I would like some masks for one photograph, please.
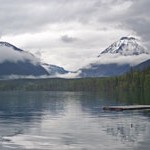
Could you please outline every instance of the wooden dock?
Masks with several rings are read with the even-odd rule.
[[[114,111],[118,111],[131,110],[145,110],[150,109],[150,105],[130,105],[126,106],[107,106],[103,107],[103,110]]]

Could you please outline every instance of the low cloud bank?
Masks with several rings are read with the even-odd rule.
[[[57,74],[56,77],[69,79],[74,78],[78,78],[81,72],[82,71],[78,71],[74,72],[70,72],[65,74]]]
[[[107,55],[103,55],[97,58],[95,58],[91,59],[89,64],[85,65],[86,66],[82,67],[87,69],[90,68],[92,64],[119,64],[117,65],[129,64],[131,66],[135,66],[149,59],[150,59],[150,55],[148,54],[135,55],[129,56],[122,56],[118,54],[105,54]]]
[[[2,63],[6,61],[13,62],[13,63],[17,63],[19,61],[26,62],[24,61],[29,61],[33,64],[35,65],[39,63],[39,59],[35,57],[30,53],[23,51],[19,51],[15,50],[11,47],[9,47],[1,46],[0,49],[0,63]]]
[[[80,71],[76,72],[70,72],[65,74],[61,74],[49,75],[36,76],[30,75],[14,75],[16,74],[8,75],[0,77],[2,79],[7,79],[5,80],[9,79],[7,80],[20,79],[46,79],[50,78],[48,79],[53,78],[62,78],[67,79],[78,78],[80,73]]]

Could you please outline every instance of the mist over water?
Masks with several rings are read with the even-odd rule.
[[[103,106],[110,105],[123,105],[127,102],[116,101],[110,98],[103,98],[98,94],[94,93],[78,92],[0,92],[0,150],[9,150],[13,149],[18,150],[30,149],[35,150],[105,150],[139,150],[143,149],[145,150],[149,150],[150,144],[150,111],[131,111],[115,112],[103,111]]]

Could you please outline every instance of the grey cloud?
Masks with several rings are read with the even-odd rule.
[[[111,0],[107,1],[107,3],[103,0],[71,0],[36,0],[37,1],[29,0],[24,1],[22,0],[14,0],[16,1],[8,0],[0,0],[1,5],[0,6],[0,17],[1,27],[3,32],[3,36],[5,34],[18,34],[26,32],[37,32],[43,30],[46,26],[50,24],[57,23],[66,22],[64,23],[73,22],[79,22],[84,24],[92,21],[96,21],[102,18],[106,18],[110,15],[109,12],[109,7],[120,2]]]
[[[45,50],[45,57],[42,51],[42,56],[49,61],[53,60],[53,56],[58,56],[63,57],[60,53],[64,53],[63,55],[64,63],[63,63],[62,59],[57,59],[54,63],[60,60],[63,64],[63,65],[70,61],[70,67],[77,63],[69,60],[75,57],[75,53],[78,57],[77,61],[78,63],[80,59],[82,63],[83,58],[99,55],[95,53],[99,49],[104,48],[122,36],[125,36],[131,32],[136,33],[139,37],[140,35],[150,48],[150,41],[149,43],[150,35],[149,27],[150,25],[150,10],[149,12],[150,0],[25,0],[27,1],[21,0],[0,0],[0,18],[1,28],[0,35],[3,40],[7,39],[11,41],[16,42],[20,40],[20,45],[27,49],[32,49],[36,50],[39,49],[43,51]],[[21,37],[19,40],[16,36]],[[63,44],[65,43],[72,43],[70,44]],[[49,57],[47,54],[49,51]],[[68,56],[69,52],[71,54]]]
[[[132,30],[136,32],[137,34],[138,35],[142,37],[146,44],[147,43],[150,49],[150,42],[149,44],[150,34],[150,29],[149,31],[150,23],[150,9],[149,11],[150,1],[148,0],[136,0],[138,1],[134,1],[133,5],[130,8],[126,13],[124,17],[122,18],[124,18],[123,22],[126,27],[127,28]]]
[[[131,32],[135,33],[143,39],[143,40],[147,45],[150,49],[150,41],[149,43],[150,35],[150,29],[149,31],[150,23],[150,9],[149,11],[150,1],[148,0],[113,0],[109,0],[108,4],[107,1],[104,6],[101,7],[104,8],[105,6],[106,12],[104,15],[104,17],[98,16],[97,17],[99,18],[99,22],[104,22],[108,24],[108,26],[114,25],[115,28],[115,25],[118,29],[118,27],[121,29],[131,30]],[[131,5],[127,10],[123,10],[124,7],[122,6],[123,2],[124,4],[127,2],[131,3]],[[111,14],[110,13],[111,11],[107,9],[110,9],[114,7],[111,7],[116,5],[118,5],[115,12]],[[121,12],[117,12],[117,8],[118,9],[121,8],[122,10]],[[112,5],[110,4],[115,3]],[[100,4],[101,6],[101,3]]]
[[[62,35],[64,36],[61,36],[61,40],[66,43],[71,43],[78,40],[77,38],[66,35]]]
[[[98,22],[99,25],[100,23],[105,21],[107,22],[112,20],[117,21],[119,21],[115,19],[117,18],[115,13],[115,17],[110,11],[114,5],[118,5],[118,8],[121,3],[123,3],[127,1],[119,0],[115,0],[117,1],[111,0],[106,1],[104,0],[71,0],[49,0],[51,1],[43,0],[35,0],[37,1],[29,0],[24,1],[22,0],[16,0],[12,2],[11,0],[0,0],[1,5],[0,6],[0,18],[1,26],[3,34],[17,34],[29,32],[29,33],[34,32],[38,32],[44,29],[49,24],[65,22],[66,24],[69,22],[79,22],[83,24],[86,24],[90,22]]]
[[[145,19],[146,18],[136,17],[138,18],[133,18],[129,19],[126,21],[128,26],[129,27],[135,31],[140,35],[143,37],[145,38],[143,39],[149,40],[150,38],[150,30],[149,29],[150,25],[150,21]]]
[[[8,0],[0,0],[1,5],[0,6],[0,16],[1,28],[3,32],[3,34],[15,34],[25,32],[33,32],[35,31],[42,30],[44,26],[51,23],[55,23],[73,21],[83,21],[88,19],[85,15],[91,14],[94,9],[90,6],[93,2],[82,0],[84,1],[75,0],[77,1],[71,0],[53,0],[49,1],[45,0],[36,0],[38,1],[28,0],[27,1],[19,0],[14,1]]]
[[[126,28],[130,28],[140,34],[143,33],[143,34],[148,32],[142,32],[142,28],[148,27],[149,23],[149,19],[145,20],[150,16],[149,5],[150,7],[150,1],[148,0],[110,0],[81,0],[49,0],[51,1],[45,0],[35,0],[37,1],[29,0],[24,1],[22,0],[14,0],[16,1],[8,0],[0,0],[1,5],[0,6],[0,18],[2,33],[3,35],[8,34],[16,34],[30,32],[38,32],[44,29],[47,25],[54,23],[67,22],[65,23],[71,22],[75,22],[86,23],[93,21],[98,22],[98,24],[105,22],[111,23],[115,22],[115,24],[120,24],[125,23]],[[133,4],[129,10],[125,10],[123,15],[118,13],[114,14],[111,13],[112,8],[117,5],[118,8],[123,7],[122,4],[126,2],[132,2]],[[142,20],[144,17],[145,21],[141,24],[138,20]],[[138,26],[136,30],[136,25]]]
[[[136,56],[122,56],[115,54],[117,55],[105,55],[98,58],[92,59],[90,59],[90,63],[88,62],[86,62],[84,67],[82,68],[87,68],[87,69],[91,67],[92,64],[101,64],[99,65],[104,64],[119,64],[117,65],[129,64],[131,66],[135,66],[149,59],[150,55],[146,54],[144,54]]]
[[[117,63],[118,65],[127,64],[131,64],[129,65],[134,66],[141,63],[142,62],[143,62],[149,59],[150,55],[146,54],[140,54],[142,55],[132,56],[127,56],[113,55],[104,56],[100,57],[100,61],[97,63],[102,64]]]

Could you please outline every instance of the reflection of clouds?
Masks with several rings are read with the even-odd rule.
[[[8,134],[4,134],[9,136],[3,136],[3,147],[9,146],[19,150],[28,149],[47,150],[51,149],[56,150],[65,150],[69,149],[78,150],[96,150],[100,149],[105,150],[118,150],[122,149],[127,150],[132,149],[136,146],[141,142],[145,140],[150,135],[147,135],[147,130],[150,130],[149,126],[149,122],[146,117],[138,113],[124,112],[103,112],[101,109],[102,104],[106,104],[108,101],[99,100],[99,97],[95,95],[95,96],[89,93],[59,92],[51,92],[53,93],[46,92],[42,94],[39,91],[39,96],[42,95],[41,101],[39,105],[41,105],[41,114],[38,121],[38,115],[33,113],[37,112],[37,108],[32,108],[33,110],[31,111],[37,119],[32,119],[29,121],[21,121],[22,130],[18,130],[19,126],[20,128],[19,121],[14,123],[13,127],[8,121],[9,128],[7,125]],[[0,130],[2,130],[2,122],[0,122]],[[30,104],[34,104],[31,98]],[[12,134],[8,133],[10,129],[12,132]],[[18,129],[17,132],[13,129]],[[10,119],[6,119],[9,121]],[[5,128],[3,125],[3,129]]]
[[[98,99],[98,95],[95,94],[95,98],[94,96],[92,100],[92,97],[87,95],[86,100],[81,101],[82,111],[87,114],[89,113],[91,117],[95,118],[99,118],[98,119],[100,123],[99,128],[97,131],[101,130],[105,132],[103,135],[107,134],[108,137],[107,137],[106,141],[110,141],[108,140],[111,139],[110,142],[114,143],[113,139],[117,141],[118,146],[119,148],[122,144],[133,148],[135,145],[135,147],[145,139],[145,141],[147,141],[146,137],[148,137],[149,140],[150,138],[150,137],[147,133],[147,132],[150,133],[149,114],[149,112],[147,111],[143,113],[144,112],[129,111],[125,112],[104,112],[102,109],[103,106],[111,105],[118,105],[117,103],[121,104],[120,103],[120,102],[111,101],[106,99],[104,100],[102,100]],[[105,137],[104,135],[103,138]]]
[[[138,114],[130,113],[126,114],[124,113],[117,117],[112,119],[108,119],[110,120],[104,123],[106,124],[103,124],[103,127],[107,134],[111,136],[116,137],[116,140],[121,141],[119,142],[125,143],[131,145],[133,144],[131,143],[137,144],[142,140],[143,140],[149,127],[149,122],[148,124],[147,118]]]
[[[117,137],[117,139],[122,141],[123,142],[127,141],[130,142],[134,142],[138,140],[138,136],[139,136],[141,131],[144,132],[145,132],[146,128],[146,127],[145,123],[144,125],[136,125],[130,124],[126,125],[122,124],[117,124],[115,127],[107,126],[107,129],[106,130],[108,134],[112,135]]]
[[[37,126],[37,128],[40,128],[41,121],[43,118],[43,116],[47,117],[46,114],[50,114],[49,115],[48,117],[52,118],[53,117],[58,117],[58,116],[63,114],[64,110],[64,104],[63,99],[60,99],[61,96],[62,98],[64,94],[52,92],[0,92],[0,141],[3,140],[6,142],[10,142],[6,140],[2,137],[6,137],[10,138],[18,136],[20,137],[23,134],[30,131],[30,130],[33,126]],[[34,129],[33,132],[37,132],[38,134],[38,130]]]

